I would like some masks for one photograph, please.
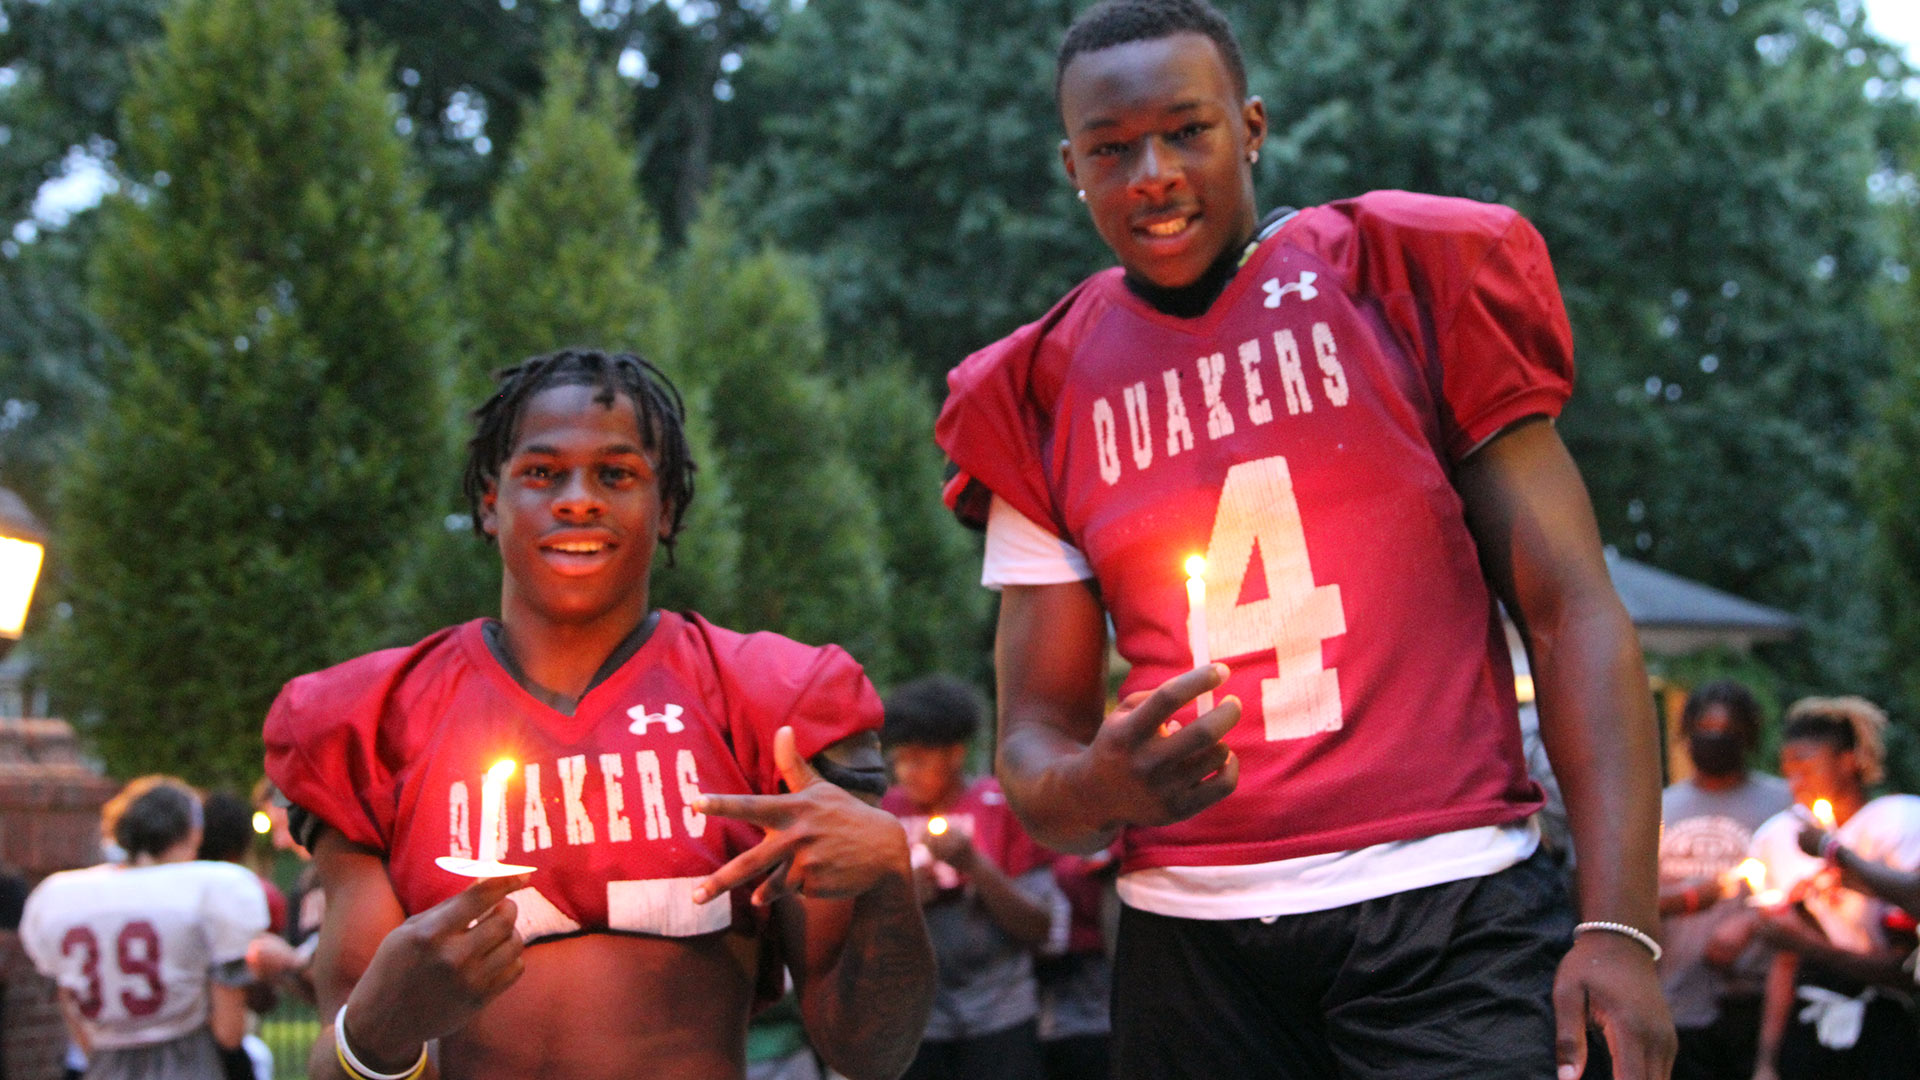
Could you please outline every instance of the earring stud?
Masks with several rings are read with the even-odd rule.
[[[1253,149],[1248,152],[1248,160],[1249,164],[1254,164],[1258,162],[1259,158],[1259,153],[1257,149]]]
[[[1079,189],[1076,194],[1079,201],[1083,202],[1083,203],[1087,201],[1087,192],[1083,189]]]

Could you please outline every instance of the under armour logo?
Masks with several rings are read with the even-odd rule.
[[[1263,305],[1268,309],[1278,308],[1283,298],[1289,294],[1298,294],[1301,300],[1310,301],[1317,297],[1318,291],[1313,283],[1317,278],[1317,273],[1312,271],[1302,271],[1297,282],[1282,285],[1278,278],[1269,279],[1263,283],[1263,289],[1268,293]]]
[[[684,710],[679,704],[665,704],[661,713],[651,714],[646,712],[644,705],[639,705],[628,709],[628,715],[634,720],[629,729],[631,733],[644,736],[650,724],[663,724],[669,734],[678,734],[685,730],[686,725],[680,718]]]

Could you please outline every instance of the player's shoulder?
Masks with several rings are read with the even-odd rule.
[[[1023,385],[1051,349],[1069,353],[1088,325],[1113,306],[1113,290],[1121,287],[1121,269],[1112,267],[1088,276],[1066,293],[1045,314],[969,355],[948,374],[949,404],[964,402],[982,387],[1009,376]]]
[[[1920,796],[1908,794],[1888,794],[1876,798],[1865,804],[1856,816],[1871,824],[1892,826],[1907,830],[1920,830]]]
[[[705,665],[730,694],[741,694],[760,701],[787,699],[826,688],[837,682],[868,685],[863,667],[843,647],[833,644],[811,645],[772,631],[742,632],[714,624],[698,613],[663,613],[663,618],[674,620],[661,628],[679,639],[670,654],[688,659],[679,661]]]
[[[291,679],[283,686],[269,714],[267,733],[268,741],[296,736],[300,729],[317,724],[334,724],[370,713],[367,703],[399,693],[410,683],[428,680],[461,652],[464,637],[479,634],[480,619],[467,623],[442,629],[412,645],[379,650]]]
[[[1539,235],[1517,210],[1507,206],[1460,198],[1394,190],[1379,190],[1305,209],[1287,220],[1268,243],[1304,251],[1356,277],[1364,276],[1364,269],[1370,262],[1415,263],[1437,260],[1449,266],[1476,266],[1486,254],[1515,237],[1530,246]]]
[[[1399,239],[1472,235],[1497,239],[1524,218],[1517,210],[1505,205],[1462,198],[1396,190],[1377,190],[1303,210],[1282,232],[1291,232],[1295,225],[1317,224],[1322,228],[1338,227],[1340,222],[1372,239]]]
[[[1769,845],[1785,843],[1797,847],[1797,838],[1803,823],[1790,806],[1767,818],[1754,832],[1754,845],[1756,849]]]

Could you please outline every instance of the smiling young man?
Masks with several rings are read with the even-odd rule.
[[[836,647],[811,648],[771,634],[738,635],[690,615],[648,609],[648,575],[659,545],[672,545],[694,490],[679,396],[657,371],[632,355],[563,350],[503,372],[498,392],[479,410],[465,475],[478,527],[498,545],[504,571],[500,620],[477,620],[289,682],[267,719],[268,773],[298,808],[328,902],[312,972],[326,1026],[310,1062],[313,1077],[727,1078],[743,1075],[745,1026],[753,1004],[779,995],[789,971],[812,1042],[832,1066],[855,1079],[896,1077],[910,1061],[930,1007],[933,962],[914,892],[905,837],[895,820],[820,775],[877,796],[885,787],[877,740],[881,705],[857,664]],[[531,874],[469,883],[436,865],[437,856],[473,857],[486,846],[486,770],[503,756],[515,760],[496,834],[503,862],[533,867]]]
[[[1057,67],[1063,165],[1120,266],[1084,281],[1043,318],[971,357],[953,372],[937,435],[959,470],[947,493],[957,512],[987,529],[984,582],[1003,591],[997,648],[1001,722],[998,768],[1011,802],[1040,840],[1084,852],[1121,838],[1123,919],[1115,971],[1114,1058],[1125,1076],[1578,1076],[1589,1021],[1604,1029],[1619,1077],[1665,1076],[1674,1038],[1653,970],[1659,777],[1645,679],[1631,627],[1610,584],[1585,489],[1551,422],[1571,393],[1571,336],[1542,239],[1507,208],[1391,191],[1260,219],[1251,174],[1268,126],[1225,20],[1192,0],[1119,0],[1088,9],[1067,33]],[[1526,820],[1542,799],[1527,776],[1496,596],[1526,630],[1549,750],[1567,797],[1579,861],[1578,928]],[[1130,667],[1119,710],[1103,716],[1107,620]],[[1202,611],[1192,611],[1185,561],[1204,555]]]

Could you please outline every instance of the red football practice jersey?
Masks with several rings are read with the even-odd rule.
[[[1086,280],[1043,318],[969,358],[952,372],[937,439],[961,471],[948,493],[958,507],[970,485],[981,485],[1085,553],[1131,669],[1121,694],[1149,688],[1192,668],[1186,559],[1204,555],[1206,646],[1232,670],[1222,692],[1240,698],[1245,715],[1226,741],[1242,762],[1237,792],[1192,820],[1126,832],[1123,867],[1252,864],[1517,821],[1541,804],[1523,760],[1510,661],[1451,473],[1471,450],[1518,419],[1557,415],[1572,390],[1571,335],[1543,240],[1525,220],[1505,207],[1385,191],[1298,213],[1260,243],[1206,314],[1189,320],[1164,315],[1128,290],[1117,267]]]

